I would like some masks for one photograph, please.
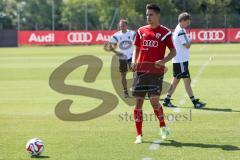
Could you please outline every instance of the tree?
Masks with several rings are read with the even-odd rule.
[[[83,0],[67,0],[69,1],[64,1],[64,2],[61,9],[62,10],[61,19],[61,23],[66,27],[71,30],[78,29],[85,29],[85,27],[86,23],[87,23],[89,28],[92,29],[98,29],[99,25],[100,25],[99,16],[99,1],[97,0],[87,0],[89,1]],[[87,22],[86,21],[85,16],[87,16]]]
[[[0,29],[12,29],[16,27],[16,23],[17,15],[18,14],[16,10],[17,2],[15,1],[2,0],[0,4]]]

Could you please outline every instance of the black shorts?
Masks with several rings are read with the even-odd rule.
[[[148,93],[148,97],[155,96],[160,96],[162,90],[163,76],[164,75],[158,74],[140,73],[134,73],[134,78],[133,82],[132,91],[133,96],[137,97],[141,97],[144,98]]]
[[[184,62],[180,63],[173,63],[173,77],[178,78],[176,79],[186,78],[190,78],[190,75],[188,67],[188,62]]]
[[[131,67],[131,63],[132,59],[125,60],[123,59],[119,59],[119,72],[126,72],[129,70],[127,69]]]

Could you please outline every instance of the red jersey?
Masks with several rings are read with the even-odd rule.
[[[163,59],[165,55],[166,47],[166,46],[170,49],[174,48],[174,46],[172,40],[172,33],[169,29],[162,25],[160,25],[156,28],[151,28],[149,24],[138,29],[134,44],[134,45],[138,46],[140,50],[139,55],[139,61],[136,63],[150,62],[154,62]]]

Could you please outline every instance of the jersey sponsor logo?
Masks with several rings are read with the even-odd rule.
[[[126,50],[132,47],[132,41],[123,41],[119,43],[119,48],[122,50]]]
[[[143,47],[158,47],[158,41],[152,40],[144,40],[143,43]]]
[[[221,30],[217,30],[219,31],[200,31],[198,34],[198,36],[199,40],[203,41],[207,41],[211,40],[213,41],[220,40],[218,41],[226,39],[225,38],[225,32]]]
[[[89,32],[70,32],[67,36],[68,41],[71,43],[88,43],[92,41],[92,34]]]

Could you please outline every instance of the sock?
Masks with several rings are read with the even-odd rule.
[[[167,95],[167,96],[164,101],[166,102],[170,102],[171,96],[172,95]]]
[[[141,109],[134,109],[134,117],[136,130],[137,132],[137,136],[140,135],[142,135],[142,127],[143,117],[143,113]]]
[[[156,109],[154,109],[154,112],[157,117],[158,118],[160,127],[165,127],[166,125],[164,119],[163,109],[161,105]]]
[[[197,103],[196,102],[196,100],[194,96],[191,96],[190,98],[193,104]]]

